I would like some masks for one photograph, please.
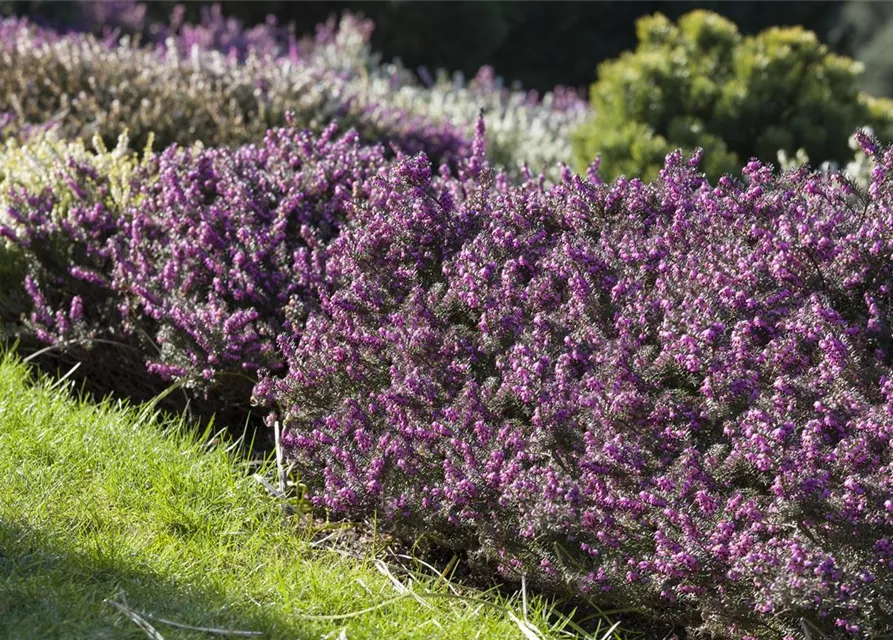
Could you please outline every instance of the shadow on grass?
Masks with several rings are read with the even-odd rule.
[[[210,585],[202,587],[185,587],[136,563],[114,548],[75,551],[68,548],[65,542],[30,526],[0,520],[0,637],[12,639],[93,638],[155,638],[107,600],[121,601],[122,593],[129,608],[143,616],[165,640],[214,637],[205,632],[180,629],[156,621],[158,617],[188,625],[238,631],[262,632],[264,638],[320,638],[319,630],[313,635],[297,621],[277,612],[274,608],[256,605],[247,598],[240,601]]]
[[[73,346],[62,349],[51,348],[28,335],[4,336],[0,332],[0,351],[16,352],[43,374],[55,380],[71,372],[69,377],[78,393],[97,403],[108,397],[137,405],[153,401],[160,396],[164,396],[156,405],[158,410],[170,418],[186,415],[197,432],[202,432],[212,420],[217,429],[224,429],[230,439],[237,440],[244,435],[243,442],[253,442],[253,453],[260,457],[273,451],[275,447],[272,430],[263,423],[264,413],[252,409],[250,402],[254,383],[238,376],[227,376],[206,393],[180,388],[168,393],[172,383],[149,373],[146,368],[146,357],[132,345],[97,344],[89,349]]]

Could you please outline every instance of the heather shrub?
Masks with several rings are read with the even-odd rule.
[[[299,468],[313,503],[343,517],[360,518],[377,512],[379,525],[411,538],[421,535],[487,557],[507,575],[525,574],[542,585],[593,595],[600,602],[631,606],[707,633],[733,638],[801,637],[804,628],[834,637],[878,637],[893,631],[893,439],[893,347],[889,333],[892,243],[893,149],[880,151],[870,190],[861,194],[840,178],[801,170],[780,175],[754,160],[743,169],[747,185],[724,176],[714,187],[679,153],[671,154],[655,182],[621,179],[608,184],[568,173],[550,189],[534,176],[515,186],[486,166],[481,138],[459,177],[434,177],[425,159],[406,158],[370,181],[369,196],[353,203],[354,225],[331,243],[320,307],[295,339],[281,341],[289,372],[260,382],[257,398],[274,404],[284,428],[282,443]]]
[[[27,259],[27,275],[22,282],[32,308],[26,330],[44,342],[90,363],[110,344],[123,353],[115,366],[132,380],[131,387],[157,388],[160,383],[178,379],[196,402],[192,407],[206,415],[224,408],[233,423],[244,422],[257,369],[282,370],[276,340],[280,334],[299,335],[308,312],[316,306],[316,292],[325,278],[326,245],[348,220],[346,204],[352,197],[363,197],[365,180],[386,164],[383,147],[362,146],[355,131],[336,138],[337,125],[330,125],[320,137],[294,127],[269,130],[261,143],[232,149],[172,148],[144,160],[128,178],[125,202],[110,196],[116,191],[113,173],[96,169],[102,162],[78,160],[76,150],[60,159],[60,184],[45,185],[36,179],[10,190],[2,232]],[[113,388],[125,395],[131,390],[112,380]]]
[[[114,219],[132,200],[131,188],[135,173],[149,164],[150,148],[145,149],[141,158],[130,149],[126,133],[120,137],[116,146],[109,151],[97,136],[91,151],[82,140],[68,141],[60,139],[55,129],[30,132],[21,143],[19,137],[7,137],[0,149],[0,273],[4,291],[0,296],[0,320],[5,326],[5,334],[21,333],[24,317],[32,311],[45,314],[30,319],[37,322],[36,330],[45,340],[50,338],[47,329],[60,327],[59,335],[78,340],[94,337],[107,318],[101,313],[95,317],[97,324],[88,329],[80,316],[76,325],[85,335],[73,338],[71,320],[60,308],[33,310],[26,286],[37,296],[36,283],[51,281],[69,313],[74,298],[93,306],[91,286],[80,281],[69,272],[88,265],[102,273],[107,273],[107,267],[92,264],[82,252],[84,242],[99,244],[96,238],[84,235],[80,220],[93,215],[96,208],[109,212],[109,227],[114,226]],[[41,298],[45,305],[54,305]]]
[[[107,192],[101,196],[119,208],[126,207],[131,197],[130,183],[139,166],[151,155],[151,140],[143,151],[141,160],[131,147],[127,131],[121,134],[114,148],[108,149],[100,137],[94,137],[91,148],[81,139],[70,141],[61,138],[56,128],[29,134],[24,142],[13,136],[7,137],[0,148],[0,222],[6,222],[4,211],[9,203],[9,191],[16,187],[22,187],[33,193],[38,193],[46,189],[52,192],[58,201],[55,217],[65,217],[73,203],[88,197],[72,175],[71,166],[81,164],[86,165],[100,177]]]
[[[144,96],[146,104],[137,97],[99,96],[90,99],[110,104],[118,97],[117,109],[127,111],[116,116],[97,104],[82,106],[82,117],[65,112],[58,90],[44,88],[39,99],[45,102],[28,111],[32,120],[54,115],[63,116],[72,135],[82,132],[93,117],[113,136],[126,124],[140,145],[143,127],[132,122],[139,121],[155,133],[162,148],[172,141],[184,143],[197,138],[212,146],[259,140],[266,128],[280,123],[283,109],[294,108],[302,125],[318,131],[333,118],[356,128],[367,141],[395,142],[406,153],[425,151],[436,163],[468,152],[463,140],[472,138],[474,120],[483,108],[489,132],[488,147],[492,161],[505,166],[512,176],[518,176],[522,165],[552,172],[556,164],[573,160],[569,133],[589,115],[587,104],[570,89],[559,86],[544,95],[509,87],[486,66],[469,82],[461,75],[437,71],[436,79],[422,69],[421,78],[398,62],[386,63],[371,48],[372,23],[347,13],[341,19],[318,26],[315,39],[297,41],[291,31],[272,22],[247,29],[238,21],[224,17],[219,6],[204,8],[200,24],[184,23],[182,13],[175,10],[168,25],[151,23],[140,26],[142,39],[166,60],[175,51],[175,60],[192,61],[193,51],[224,55],[232,69],[220,72],[228,78],[235,73],[238,80],[209,81],[203,74],[188,83],[181,78],[167,78],[173,91],[152,87],[138,75],[126,85]],[[185,127],[172,120],[171,108],[196,116]],[[57,85],[67,92],[80,90],[88,78]],[[14,42],[20,29],[37,30],[14,22],[5,41]],[[90,63],[89,59],[66,63],[76,75]],[[242,96],[237,104],[221,108],[218,103],[229,103],[232,92]],[[228,128],[207,118],[212,107]],[[184,97],[186,107],[173,104],[172,92]],[[100,47],[115,48],[115,38],[106,37]],[[267,95],[258,99],[253,93],[258,86],[267,88]],[[108,82],[134,75],[123,70]],[[286,92],[294,104],[275,97]],[[121,56],[135,48],[128,45],[116,55]],[[118,26],[113,14],[106,29]],[[72,35],[61,40],[68,43],[80,41]],[[286,84],[282,75],[293,77],[293,85]],[[106,65],[116,56],[103,54]],[[281,66],[279,73],[262,66]],[[34,55],[24,44],[27,59]],[[89,54],[98,64],[103,57]],[[203,91],[192,85],[209,84]],[[214,90],[219,83],[230,89]],[[37,94],[33,86],[25,95]],[[133,61],[134,67],[148,63]]]
[[[64,137],[89,139],[98,134],[109,146],[127,128],[134,146],[143,148],[151,132],[159,149],[175,143],[186,146],[198,140],[208,146],[234,146],[260,140],[268,128],[284,124],[285,112],[294,110],[299,126],[319,132],[334,119],[345,128],[354,127],[366,142],[392,143],[407,154],[423,151],[438,162],[462,155],[467,141],[453,126],[432,122],[381,102],[369,100],[350,87],[344,74],[324,61],[331,52],[322,46],[319,53],[277,59],[251,52],[245,60],[195,46],[185,56],[180,53],[176,38],[157,50],[137,47],[124,37],[117,43],[82,34],[59,35],[51,38],[22,20],[0,27],[0,102],[8,104],[24,123],[39,123],[54,119]]]
[[[355,131],[335,138],[337,127],[331,124],[320,137],[292,127],[268,131],[261,144],[231,149],[183,150],[172,148],[158,156],[157,179],[139,189],[140,205],[127,210],[119,225],[120,233],[114,249],[113,281],[115,289],[128,300],[127,321],[152,337],[160,352],[150,356],[150,369],[165,378],[180,378],[195,382],[238,373],[250,379],[258,368],[280,369],[280,359],[275,340],[283,332],[300,335],[307,313],[316,306],[316,291],[326,279],[325,249],[348,219],[346,206],[351,197],[362,197],[365,180],[386,164],[382,147],[361,146]]]
[[[113,258],[112,249],[123,209],[132,199],[119,199],[135,185],[134,177],[129,177],[129,183],[114,190],[115,176],[98,170],[89,160],[78,160],[73,156],[59,156],[52,172],[44,175],[37,171],[32,181],[23,184],[10,180],[1,204],[0,236],[25,258],[25,278],[12,282],[13,286],[21,285],[28,294],[30,314],[24,329],[42,341],[63,348],[89,348],[97,340],[125,341],[122,323],[115,320],[121,303],[111,286]],[[140,177],[149,181],[151,173],[147,171]],[[50,184],[41,184],[47,178]]]
[[[581,170],[598,155],[602,158],[605,177],[636,176],[650,181],[662,167],[665,155],[677,148],[704,148],[703,168],[713,180],[725,173],[736,173],[751,157],[774,161],[778,149],[793,152],[802,147],[809,157],[842,163],[849,154],[845,140],[856,127],[871,126],[886,139],[893,116],[891,102],[860,95],[857,85],[861,64],[831,53],[812,33],[799,28],[770,28],[754,36],[743,37],[732,22],[707,11],[693,11],[674,24],[659,13],[637,21],[639,47],[599,66],[599,80],[591,87],[591,102],[595,115],[573,134],[575,159]]]
[[[449,123],[471,139],[476,119],[483,109],[489,133],[487,143],[489,157],[496,165],[504,167],[513,178],[519,176],[523,164],[536,171],[545,170],[557,179],[556,164],[571,162],[570,131],[582,122],[589,113],[588,105],[570,88],[559,86],[541,96],[537,91],[524,91],[514,84],[510,87],[487,66],[483,67],[468,81],[463,74],[437,70],[434,74],[422,67],[415,72],[397,60],[387,63],[370,47],[374,26],[371,21],[358,19],[346,12],[336,28],[332,20],[318,28],[316,51],[326,51],[326,64],[336,66],[350,76],[350,86],[371,101],[380,101],[435,122]]]
[[[491,64],[506,77],[521,81],[524,86],[546,91],[557,85],[580,86],[591,82],[592,71],[599,61],[612,58],[636,45],[635,33],[629,28],[639,16],[660,10],[673,20],[693,8],[687,3],[653,1],[626,5],[578,4],[570,14],[565,5],[517,3],[490,5],[443,3],[416,6],[405,2],[371,4],[357,0],[297,4],[273,0],[243,3],[224,2],[224,19],[215,20],[213,10],[188,2],[186,16],[223,43],[286,41],[289,34],[282,24],[263,24],[273,13],[284,23],[294,22],[298,33],[308,33],[328,16],[346,9],[361,12],[377,24],[372,46],[389,60],[399,58],[410,69],[426,66],[460,71],[471,78],[482,65]],[[167,24],[173,1],[141,3],[133,0],[83,0],[79,2],[56,3],[39,0],[5,0],[0,3],[0,14],[13,11],[40,21],[51,20],[100,33],[109,28],[121,28],[124,33]],[[823,41],[830,41],[842,21],[841,0],[820,3],[777,3],[761,5],[758,12],[746,4],[709,0],[697,5],[717,12],[736,22],[743,33],[754,33],[769,26],[801,24],[820,35]],[[874,26],[883,25],[883,17],[871,16]],[[241,34],[231,27],[235,24],[244,30]],[[239,21],[257,26],[246,29]],[[254,33],[266,31],[264,39]]]
[[[482,109],[489,133],[487,141],[488,153],[493,163],[504,168],[514,178],[519,176],[523,164],[536,171],[549,171],[552,178],[557,178],[556,164],[572,162],[570,131],[583,122],[589,112],[588,106],[573,89],[559,86],[541,96],[535,91],[525,91],[515,86],[510,87],[486,65],[469,81],[460,73],[450,74],[441,69],[432,74],[424,67],[415,73],[398,62],[384,63],[380,54],[373,53],[370,43],[374,25],[368,21],[359,21],[348,13],[341,20],[338,33],[343,39],[352,35],[350,48],[344,45],[337,48],[351,53],[337,57],[342,69],[351,75],[350,85],[370,100],[380,101],[435,122],[449,123],[471,139],[475,121]],[[331,21],[320,34],[331,33],[334,26]]]

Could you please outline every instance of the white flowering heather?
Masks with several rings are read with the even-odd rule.
[[[426,84],[398,62],[383,64],[380,55],[372,52],[369,42],[373,27],[371,22],[358,20],[349,14],[345,14],[337,31],[339,46],[326,48],[326,54],[343,69],[351,72],[350,88],[371,101],[385,100],[394,107],[460,127],[469,138],[473,136],[474,123],[483,108],[488,134],[488,152],[496,165],[506,169],[515,176],[519,175],[521,166],[525,164],[534,172],[547,171],[552,178],[557,178],[557,164],[572,162],[570,131],[584,121],[590,113],[588,105],[573,89],[557,87],[540,98],[536,92],[508,88],[490,67],[483,67],[469,83],[460,72],[450,76],[446,71],[438,71],[436,80],[420,69]]]
[[[471,82],[466,82],[461,73],[454,74],[451,79],[442,71],[431,86],[422,86],[395,64],[380,66],[361,80],[372,95],[387,96],[390,103],[397,107],[422,114],[432,119],[448,121],[458,126],[464,123],[469,136],[476,117],[482,109],[489,133],[488,150],[497,165],[504,167],[512,174],[518,175],[523,163],[535,172],[544,170],[555,172],[559,163],[571,163],[570,131],[584,121],[590,112],[586,104],[571,91],[560,87],[539,99],[535,92],[507,89],[489,66],[482,68]]]

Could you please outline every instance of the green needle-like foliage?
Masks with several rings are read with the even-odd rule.
[[[860,94],[856,85],[862,64],[830,52],[813,33],[800,28],[770,28],[754,36],[742,36],[734,24],[719,15],[699,10],[684,15],[676,25],[659,13],[637,21],[638,49],[599,66],[599,80],[590,88],[594,116],[574,133],[575,160],[581,172],[596,156],[602,156],[601,173],[608,180],[621,175],[652,180],[663,166],[665,156],[676,149],[704,148],[703,168],[713,181],[725,173],[736,174],[752,157],[773,161],[779,149],[793,152],[801,148],[816,161],[832,160],[843,163],[850,155],[846,140],[857,127],[872,126],[882,139],[887,139],[893,116],[891,102]]]

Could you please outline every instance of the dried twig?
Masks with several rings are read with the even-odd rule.
[[[121,602],[109,599],[103,600],[116,608],[143,630],[151,640],[164,640],[164,637],[143,617],[128,607],[124,598],[123,594],[120,594]]]
[[[173,621],[150,614],[139,613],[128,606],[123,593],[119,594],[120,602],[109,599],[104,600],[115,607],[146,632],[147,636],[153,640],[164,640],[163,636],[153,627],[149,620],[175,628],[203,632],[215,635],[242,637],[262,637],[262,632],[257,631],[235,630],[190,625]]]
[[[280,439],[280,424],[278,420],[274,424],[275,450],[276,458],[276,463],[278,478],[278,490],[284,494],[286,487],[286,475],[283,460],[283,454]]]
[[[265,477],[255,473],[251,477],[261,484],[268,493],[279,500],[283,511],[287,515],[294,515],[295,511],[293,506],[287,503],[287,495],[272,484]]]
[[[263,635],[260,631],[233,630],[209,627],[194,626],[175,622],[162,618],[146,614],[147,617],[158,623],[177,628],[188,630],[199,631],[211,634],[242,637],[259,637]]]

